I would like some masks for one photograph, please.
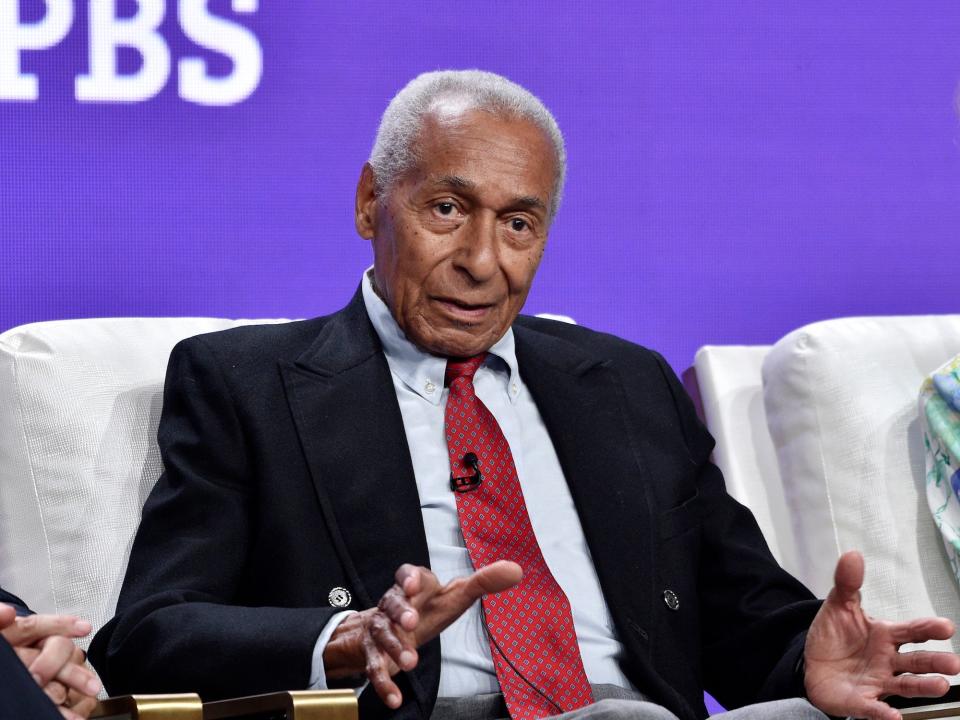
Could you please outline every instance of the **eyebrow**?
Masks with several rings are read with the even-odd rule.
[[[460,176],[454,175],[444,175],[435,179],[432,184],[439,187],[450,187],[465,190],[476,190],[476,184]]]
[[[548,206],[539,198],[534,196],[524,196],[516,199],[515,204],[523,207],[540,209],[546,211]]]
[[[436,178],[432,184],[436,187],[447,187],[461,190],[474,191],[478,188],[475,183],[465,178],[455,175],[444,175]],[[535,208],[546,211],[547,207],[545,202],[536,196],[523,196],[513,199],[511,205],[528,208]]]

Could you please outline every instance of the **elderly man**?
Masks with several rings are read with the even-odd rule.
[[[146,504],[115,618],[96,637],[90,654],[112,692],[197,690],[207,698],[277,689],[351,685],[359,689],[363,717],[532,719],[544,716],[702,719],[704,687],[744,718],[823,718],[815,708],[800,698],[829,713],[892,720],[900,715],[880,700],[885,694],[936,695],[946,691],[945,680],[913,673],[960,672],[960,658],[934,653],[897,654],[899,643],[951,636],[952,624],[941,618],[893,625],[870,620],[858,606],[863,563],[855,552],[840,558],[835,589],[822,605],[774,562],[750,513],[725,493],[722,477],[708,459],[713,444],[670,369],[655,352],[572,325],[519,316],[540,261],[565,180],[563,139],[549,111],[526,90],[494,74],[470,71],[429,73],[414,80],[390,102],[357,188],[355,216],[359,234],[373,243],[374,263],[348,307],[333,316],[279,326],[241,328],[186,340],[171,355],[159,439],[166,470]]]

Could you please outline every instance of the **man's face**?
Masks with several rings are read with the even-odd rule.
[[[506,332],[524,304],[546,243],[555,172],[554,150],[543,131],[527,121],[503,119],[475,110],[452,116],[430,116],[426,121],[418,143],[420,163],[397,180],[385,197],[375,197],[373,171],[366,165],[357,189],[357,226],[361,236],[373,240],[375,284],[407,338],[424,350],[440,356],[468,357],[487,350]]]

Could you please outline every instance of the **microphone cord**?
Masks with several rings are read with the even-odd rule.
[[[485,620],[483,624],[485,632],[491,643],[496,649],[498,653],[518,677],[535,692],[539,695],[551,705],[560,713],[564,712],[563,708],[555,701],[532,682],[517,668],[502,648],[491,632]],[[484,615],[486,615],[486,609],[484,609]]]

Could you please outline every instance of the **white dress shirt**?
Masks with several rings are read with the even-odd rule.
[[[575,507],[549,435],[533,399],[519,375],[512,328],[489,351],[489,356],[473,378],[477,396],[496,418],[510,446],[532,526],[547,565],[569,599],[585,671],[590,683],[607,683],[633,688],[615,661],[624,649],[617,639]],[[461,533],[454,494],[449,488],[450,466],[444,430],[444,413],[448,392],[444,385],[446,359],[425,353],[407,340],[384,302],[373,290],[368,271],[362,279],[362,292],[367,312],[383,346],[400,407],[418,490],[431,567],[441,584],[474,571]],[[500,692],[478,602],[441,634],[441,668],[439,696],[451,697]],[[349,612],[333,617],[317,640],[310,687],[326,688],[321,655],[335,627]]]

